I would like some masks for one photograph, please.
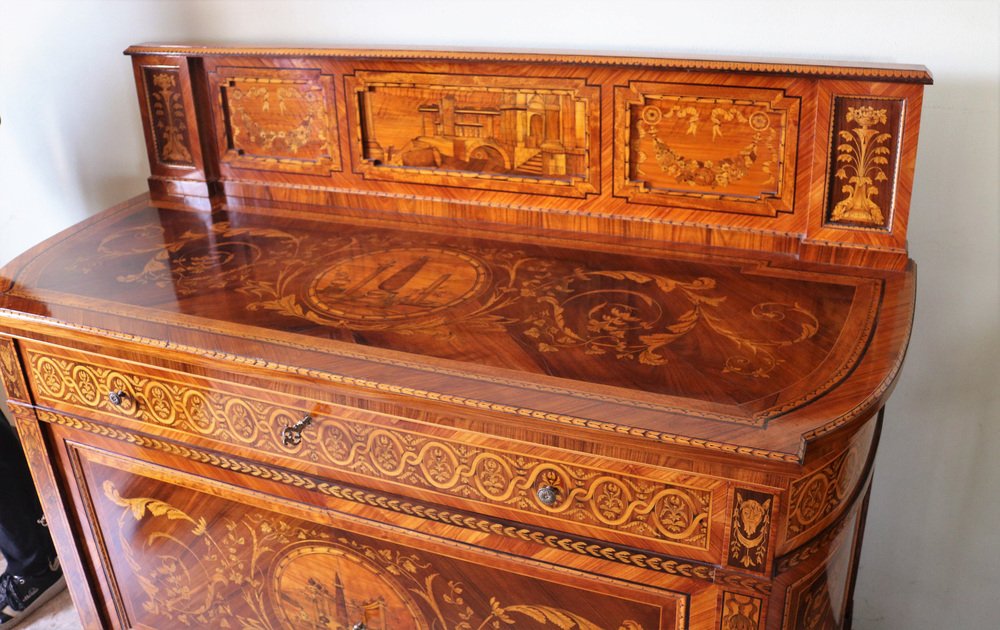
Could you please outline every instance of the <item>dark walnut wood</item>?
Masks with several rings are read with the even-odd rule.
[[[113,207],[24,254],[4,270],[0,303],[0,371],[83,620],[87,627],[549,628],[692,629],[836,628],[849,626],[854,577],[883,406],[899,371],[913,313],[914,269],[904,250],[923,70],[773,63],[389,51],[223,49],[144,46],[131,48],[151,167],[150,194]]]

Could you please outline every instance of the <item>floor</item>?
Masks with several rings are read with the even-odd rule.
[[[82,626],[67,591],[63,590],[62,592],[26,618],[17,626],[17,630],[81,630]],[[5,561],[0,556],[0,573],[2,573],[6,565]]]

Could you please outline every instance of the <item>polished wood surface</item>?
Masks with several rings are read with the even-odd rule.
[[[276,49],[257,55],[252,48],[140,46],[130,48],[150,153],[154,199],[205,208],[238,198],[290,201],[483,222],[497,226],[532,225],[540,228],[789,253],[805,259],[861,266],[906,268],[905,242],[923,86],[931,77],[922,67],[870,68],[818,64],[374,50]],[[845,215],[845,194],[859,207]]]
[[[849,626],[852,586],[883,406],[897,376],[910,332],[916,273],[904,250],[923,70],[824,65],[409,51],[221,49],[146,45],[130,48],[151,166],[150,193],[109,209],[27,252],[2,271],[0,371],[84,624],[89,627],[206,627],[455,628],[835,628]]]
[[[56,317],[98,299],[109,302],[85,322],[99,327],[109,314],[123,319],[117,331],[141,336],[148,322],[227,335],[216,341],[205,335],[204,349],[241,353],[230,340],[261,337],[260,358],[276,364],[296,348],[315,347],[350,362],[391,366],[411,384],[442,395],[471,396],[470,383],[496,387],[492,400],[551,416],[599,399],[609,405],[589,415],[621,427],[626,412],[632,427],[661,432],[691,427],[683,438],[699,441],[718,440],[728,432],[748,433],[761,450],[793,454],[805,432],[818,430],[834,419],[815,415],[809,406],[837,384],[846,393],[869,344],[887,345],[894,354],[905,337],[892,337],[876,325],[879,309],[906,308],[911,301],[909,273],[827,270],[786,261],[650,250],[643,256],[614,247],[603,253],[537,238],[492,240],[417,226],[362,226],[356,218],[324,216],[322,221],[252,212],[228,212],[210,215],[150,207],[141,201],[82,228],[59,251],[50,249],[28,259],[9,294],[38,302],[32,309]],[[879,400],[856,396],[851,408],[877,406]],[[271,331],[276,344],[265,350],[263,329]]]

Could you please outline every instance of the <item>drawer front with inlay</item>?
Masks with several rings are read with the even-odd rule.
[[[241,454],[252,448],[258,458],[281,458],[279,463],[309,472],[336,476],[399,493],[491,515],[703,561],[717,561],[721,555],[727,490],[725,481],[681,472],[646,468],[638,475],[636,465],[443,427],[435,427],[394,416],[312,400],[295,399],[255,389],[64,349],[29,346],[25,355],[38,404],[84,416],[97,414],[112,421],[137,421],[151,427],[219,441],[219,449]]]
[[[657,630],[684,628],[688,597],[663,590],[639,587],[608,578],[598,580],[576,571],[535,562],[519,562],[503,555],[344,515],[337,516],[250,491],[235,493],[212,479],[184,473],[161,465],[154,453],[112,454],[98,446],[77,442],[67,433],[65,458],[75,470],[71,482],[83,505],[90,548],[102,559],[104,584],[114,608],[109,615],[121,627],[268,628],[465,629],[507,627],[534,628]]]

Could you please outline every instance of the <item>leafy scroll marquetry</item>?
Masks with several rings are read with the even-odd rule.
[[[459,250],[368,234],[333,238],[322,241],[271,229],[255,230],[220,222],[212,225],[210,234],[189,232],[164,246],[157,227],[139,227],[108,235],[100,243],[97,257],[79,261],[74,269],[86,272],[114,260],[149,252],[142,269],[117,275],[118,282],[171,286],[183,296],[208,289],[230,287],[248,297],[247,310],[271,311],[319,325],[354,330],[450,337],[456,329],[515,334],[544,354],[575,350],[587,355],[604,355],[648,366],[667,365],[671,347],[693,333],[703,332],[726,342],[718,371],[754,378],[767,378],[782,361],[780,350],[815,337],[820,326],[817,316],[800,304],[762,301],[751,307],[742,324],[730,321],[720,311],[728,297],[720,292],[713,277],[688,279],[631,270],[599,269],[563,264],[516,249],[504,250],[478,245]],[[759,322],[771,324],[782,333],[770,338],[749,335]],[[263,251],[282,252],[283,257],[263,256]]]
[[[786,526],[786,535],[790,538],[795,538],[810,530],[827,516],[841,507],[851,494],[864,466],[864,461],[857,447],[852,447],[846,450],[820,469],[801,479],[795,481],[790,485],[789,504],[789,513]]]

